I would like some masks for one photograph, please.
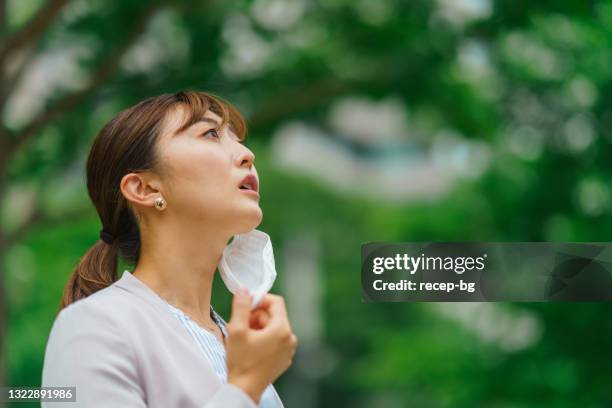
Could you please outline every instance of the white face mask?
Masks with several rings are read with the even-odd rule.
[[[256,307],[264,296],[271,288],[277,275],[270,236],[262,231],[255,229],[247,233],[236,235],[231,243],[225,247],[218,267],[223,281],[230,292],[235,294],[240,287],[244,287],[248,289],[253,298],[252,309]]]

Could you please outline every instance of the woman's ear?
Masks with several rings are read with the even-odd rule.
[[[137,173],[129,173],[124,175],[120,183],[120,189],[125,198],[133,205],[138,205],[146,207],[154,207],[154,200],[160,196],[158,181],[149,174],[145,172],[139,172]]]

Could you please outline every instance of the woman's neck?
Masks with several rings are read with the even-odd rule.
[[[143,231],[141,242],[141,255],[133,274],[147,285],[166,301],[192,317],[203,322],[212,322],[210,315],[211,293],[213,278],[224,248],[230,238],[219,234],[206,233],[201,231],[213,231],[213,228],[200,229],[191,234],[183,228],[172,228],[168,226],[164,226],[163,232]]]

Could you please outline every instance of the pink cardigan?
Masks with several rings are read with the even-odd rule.
[[[254,402],[239,388],[228,383],[221,383],[210,364],[188,333],[155,292],[126,270],[121,278],[110,286],[70,305],[61,311],[54,322],[46,348],[42,379],[42,386],[76,386],[76,402],[57,403],[41,403],[42,408],[78,407],[167,408],[173,407],[188,408],[256,408]],[[277,396],[279,407],[284,406]]]

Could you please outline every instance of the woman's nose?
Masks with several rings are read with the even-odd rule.
[[[253,152],[243,144],[239,144],[241,150],[240,150],[238,155],[237,157],[238,165],[241,167],[245,166],[250,168],[252,166],[255,159],[255,156]]]

